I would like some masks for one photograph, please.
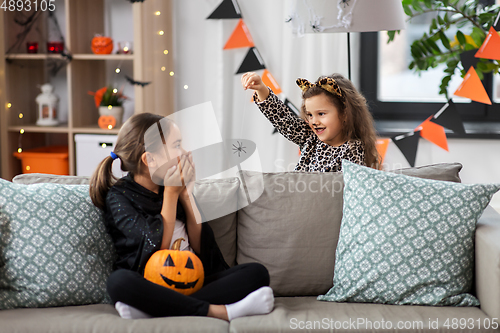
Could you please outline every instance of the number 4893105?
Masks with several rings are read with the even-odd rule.
[[[55,11],[56,7],[55,4],[55,0],[4,0],[0,6],[0,9],[4,11],[32,11],[32,10],[36,11],[40,10],[41,11]]]

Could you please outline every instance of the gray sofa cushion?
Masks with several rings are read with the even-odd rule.
[[[86,176],[67,176],[47,174],[35,173],[29,174],[20,174],[14,177],[12,181],[13,183],[22,184],[47,183],[53,183],[73,185],[79,185],[77,184],[85,185],[89,184],[90,177]]]
[[[236,235],[237,213],[237,197],[239,186],[239,179],[235,177],[223,179],[203,180],[196,181],[193,192],[196,198],[198,204],[205,218],[212,229],[220,249],[226,262],[230,266],[236,265]]]
[[[320,302],[313,297],[276,297],[274,310],[269,315],[237,318],[230,323],[231,333],[249,333],[272,332],[280,333],[291,332],[434,332],[497,332],[492,329],[486,330],[484,325],[494,326],[491,319],[484,312],[477,308],[434,307],[430,306],[407,306],[372,304]],[[459,321],[462,317],[468,326],[466,330],[460,330]]]
[[[389,172],[400,173],[409,176],[411,176],[428,179],[449,181],[456,182],[461,182],[459,174],[462,168],[462,164],[458,163],[438,163],[440,164],[435,164],[417,167],[392,170]]]
[[[311,173],[291,172],[263,173],[242,171],[240,177],[249,192],[259,187],[263,175],[264,183],[264,191],[258,199],[238,212],[237,242],[238,246],[236,263],[259,262],[268,268],[271,278],[271,286],[277,296],[290,296],[317,295],[326,293],[332,286],[336,249],[342,216],[343,198],[343,173]],[[459,181],[458,173],[462,166],[457,163],[396,170],[392,171],[419,177],[452,181]]]
[[[127,320],[120,317],[112,305],[100,304],[96,305],[74,306],[55,308],[33,309],[20,309],[0,311],[1,333],[66,333],[70,332],[85,333],[123,333],[164,332],[189,332],[212,333],[229,332],[229,323],[222,320],[205,317],[179,317]]]

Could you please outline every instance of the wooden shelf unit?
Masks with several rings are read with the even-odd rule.
[[[65,44],[72,57],[60,74],[65,81],[65,100],[68,105],[60,105],[60,110],[67,110],[67,123],[52,127],[36,126],[37,112],[36,96],[40,93],[39,86],[51,80],[47,67],[48,61],[65,61],[66,58],[59,54],[47,54],[39,35],[35,31],[46,35],[48,14],[43,13],[23,43],[12,53],[6,54],[13,43],[20,28],[14,21],[16,13],[0,11],[0,145],[1,177],[10,180],[16,175],[22,173],[20,161],[12,155],[21,144],[23,150],[50,145],[67,145],[69,150],[69,175],[75,175],[75,153],[74,134],[82,133],[95,134],[117,134],[119,129],[104,130],[97,127],[98,113],[92,98],[87,91],[94,91],[109,84],[106,77],[106,64],[113,61],[131,62],[133,67],[133,76],[135,80],[143,80],[143,23],[143,3],[130,3],[134,23],[133,36],[129,36],[133,44],[133,54],[118,54],[100,55],[92,54],[90,49],[91,41],[95,34],[105,30],[105,0],[57,0],[56,4],[64,6]],[[144,112],[144,89],[136,84],[133,88],[134,113]],[[28,40],[39,40],[39,54],[22,53]],[[56,90],[57,95],[61,96],[61,92]]]

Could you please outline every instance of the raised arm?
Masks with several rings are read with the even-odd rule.
[[[245,89],[250,89],[255,90],[254,98],[257,105],[266,118],[269,120],[279,133],[289,140],[300,146],[312,135],[314,135],[307,122],[300,118],[285,105],[262,81],[262,80],[258,74],[250,72],[243,75],[242,78],[242,84]]]

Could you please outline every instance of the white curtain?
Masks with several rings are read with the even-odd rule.
[[[241,74],[235,74],[240,66],[249,48],[222,50],[238,23],[238,19],[207,20],[206,18],[219,6],[222,0],[174,0],[174,44],[173,51],[175,67],[175,81],[176,111],[202,103],[211,102],[223,138],[244,139],[251,140],[256,143],[263,172],[293,170],[299,156],[298,147],[285,139],[279,133],[273,134],[273,127],[250,100],[252,92],[243,90],[240,82]],[[283,91],[280,97],[289,99],[299,109],[301,105],[300,89],[295,85],[295,80],[299,77],[314,81],[320,76],[337,72],[347,76],[348,69],[346,33],[307,34],[301,37],[294,36],[291,24],[284,22],[290,14],[294,5],[294,0],[238,0],[243,19],[266,66]],[[356,50],[356,35],[351,50]],[[356,67],[353,63],[353,77],[356,77]]]

